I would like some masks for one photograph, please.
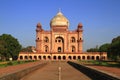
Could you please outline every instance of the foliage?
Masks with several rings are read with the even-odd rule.
[[[108,54],[108,58],[112,60],[119,60],[120,62],[120,36],[119,36],[115,38],[113,38],[111,43],[106,43],[102,45],[98,48],[91,48],[86,51],[88,52],[98,52],[96,51],[101,52],[107,52]]]
[[[27,46],[29,47],[23,48],[20,50],[23,52],[32,52],[32,46]]]
[[[21,51],[21,46],[18,41],[17,39],[12,36],[8,34],[4,34],[0,36],[0,52],[1,60],[7,60],[11,57],[14,59],[16,59],[17,55],[18,56],[20,49]]]
[[[97,45],[96,48],[93,48],[87,49],[87,52],[98,52],[99,50]]]
[[[109,52],[108,56],[112,59],[116,60],[120,60],[120,36],[117,37],[113,39],[111,44],[109,48],[109,51],[108,54]]]
[[[108,43],[104,44],[99,47],[99,51],[102,52],[108,52],[108,50],[110,46],[110,45],[111,44]]]
[[[8,65],[13,65],[13,63],[11,61],[6,64]]]

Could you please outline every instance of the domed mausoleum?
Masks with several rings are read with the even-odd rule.
[[[62,12],[59,11],[51,20],[50,22],[50,26],[51,30],[47,31],[42,28],[42,24],[38,23],[36,27],[36,49],[31,52],[20,52],[19,55],[18,60],[49,60],[78,60],[76,59],[85,60],[94,60],[105,59],[107,58],[107,54],[106,53],[94,52],[89,53],[87,52],[83,52],[83,27],[82,23],[79,23],[78,26],[75,27],[78,28],[72,31],[69,30],[69,20],[64,16]]]

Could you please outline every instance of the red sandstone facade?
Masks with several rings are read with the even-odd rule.
[[[50,26],[51,30],[49,31],[47,31],[43,30],[42,25],[39,23],[37,24],[36,29],[36,51],[35,49],[32,53],[26,52],[20,52],[19,57],[18,59],[21,60],[28,60],[26,59],[35,60],[78,60],[76,59],[84,60],[88,60],[92,59],[94,60],[103,59],[107,59],[107,53],[93,52],[91,53],[83,52],[83,26],[80,22],[78,25],[76,30],[72,31],[71,31],[67,28],[69,28],[69,22],[67,18],[65,17],[64,16],[61,12],[58,12],[56,16],[54,16],[50,22]]]

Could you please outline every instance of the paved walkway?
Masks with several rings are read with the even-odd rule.
[[[50,63],[41,69],[39,69],[27,75],[23,78],[20,80],[92,80],[90,78],[85,75],[74,68],[65,62],[50,62]],[[60,70],[61,67],[61,72]]]

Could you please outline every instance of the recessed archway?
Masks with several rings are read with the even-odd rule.
[[[66,60],[66,56],[63,56],[63,60]]]
[[[61,52],[61,47],[58,47],[58,52]]]
[[[70,56],[68,56],[68,58],[70,61],[72,57]]]
[[[73,56],[74,61],[76,58],[76,56]]]
[[[85,56],[82,56],[82,59],[85,60]]]
[[[94,58],[96,57],[92,56],[92,60],[96,59]]]
[[[46,60],[46,56],[43,56],[43,59]]]
[[[78,57],[79,61],[81,58],[79,55]]]
[[[90,56],[87,56],[87,60],[90,60]]]
[[[61,60],[61,56],[58,56],[58,60]]]
[[[55,45],[56,47],[55,48],[56,52],[64,52],[64,41],[63,37],[59,36],[57,37],[56,37],[55,41]]]
[[[32,60],[32,56],[29,56],[30,60]]]
[[[37,56],[34,56],[34,59],[37,60]]]
[[[23,56],[20,56],[20,60],[23,60]]]
[[[51,58],[51,56],[48,56],[49,61]]]
[[[56,60],[56,56],[53,56],[53,59]]]
[[[100,59],[99,56],[96,56],[96,60],[99,60]]]
[[[41,56],[39,56],[38,57],[41,61]]]
[[[23,57],[26,59],[28,59],[28,56]]]

